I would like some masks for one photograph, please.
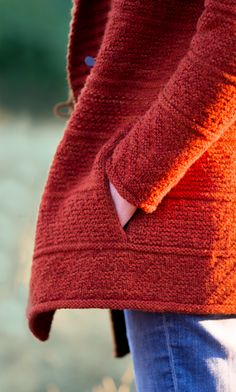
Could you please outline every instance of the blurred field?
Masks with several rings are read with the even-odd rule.
[[[36,120],[29,116],[15,117],[2,111],[0,121],[0,180],[0,309],[0,392],[113,392],[117,391],[122,392],[134,391],[132,367],[130,354],[124,358],[113,359],[111,354],[112,346],[107,309],[85,309],[63,310],[57,311],[53,323],[50,339],[45,342],[41,342],[32,335],[26,323],[25,313],[35,226],[38,206],[49,166],[64,129],[64,120]],[[121,377],[128,371],[122,387],[118,388],[121,384]]]

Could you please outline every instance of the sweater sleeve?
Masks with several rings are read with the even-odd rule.
[[[236,120],[236,5],[235,0],[205,0],[203,12],[197,22],[196,29],[185,56],[181,59],[176,69],[147,111],[135,122],[124,138],[120,140],[106,160],[105,170],[109,178],[121,195],[134,205],[147,213],[152,213],[164,197],[179,181],[185,174],[188,169]]]

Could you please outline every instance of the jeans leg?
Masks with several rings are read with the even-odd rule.
[[[137,392],[232,392],[236,392],[236,315],[222,315],[218,314],[204,315],[173,313],[148,312],[135,310],[124,309],[127,335],[134,367],[135,380]]]
[[[146,312],[135,310],[124,309],[124,313],[126,324],[127,337],[129,342],[130,350],[133,362],[136,388],[136,392],[170,392],[177,392],[177,383],[173,359],[169,345],[168,338],[164,325],[162,313]]]

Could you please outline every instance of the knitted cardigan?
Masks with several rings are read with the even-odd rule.
[[[114,357],[121,357],[130,352],[126,334],[123,309],[127,308],[147,311],[197,313],[236,313],[236,75],[236,0],[75,0],[72,7],[67,56],[67,74],[73,100],[73,109],[66,124],[64,133],[56,149],[42,195],[38,213],[26,315],[29,327],[35,337],[42,341],[48,340],[55,310],[62,308],[106,308],[110,313]],[[123,197],[138,208],[124,228],[120,223],[109,189],[109,179]]]

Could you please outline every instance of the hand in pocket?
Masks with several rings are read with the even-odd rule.
[[[109,187],[114,204],[120,221],[122,226],[123,227],[124,227],[126,223],[127,223],[134,213],[136,210],[138,208],[130,203],[120,195],[118,191],[113,184],[109,180]]]

